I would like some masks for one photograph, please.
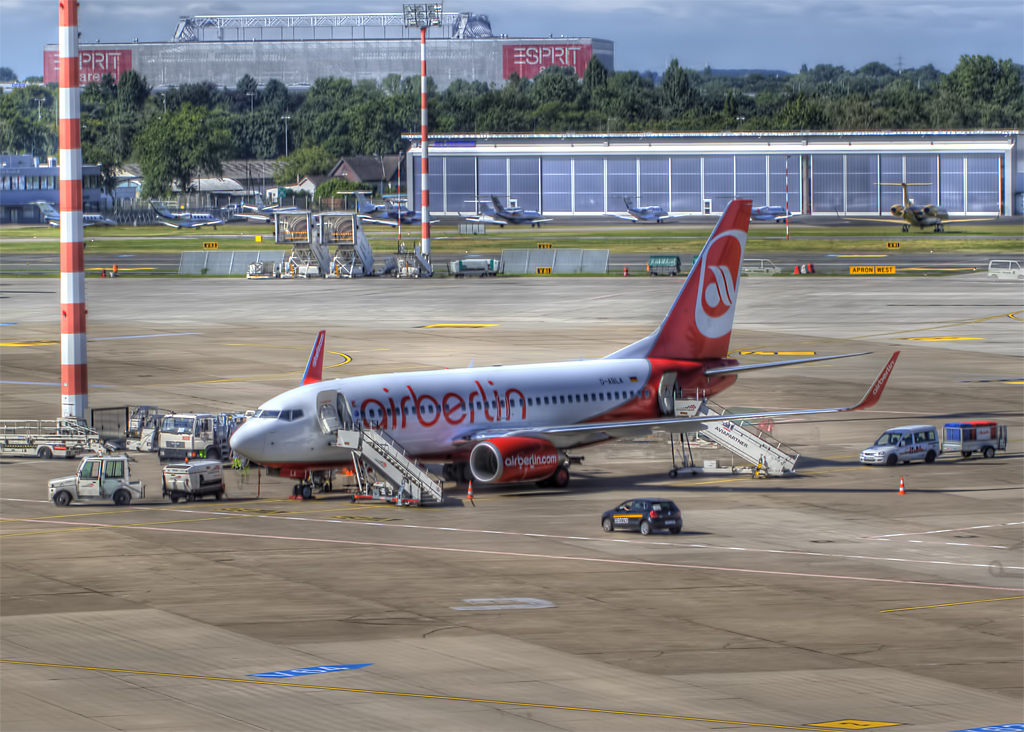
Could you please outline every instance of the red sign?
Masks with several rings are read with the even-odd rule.
[[[503,78],[508,79],[513,72],[524,78],[533,78],[546,68],[553,66],[572,67],[577,73],[578,77],[582,78],[586,67],[593,54],[591,44],[553,44],[511,44],[503,46]]]
[[[111,74],[116,81],[122,73],[132,68],[132,51],[124,49],[87,50],[80,49],[80,84],[84,86],[90,82],[99,81],[104,74]],[[44,83],[59,83],[59,55],[57,51],[44,51]]]

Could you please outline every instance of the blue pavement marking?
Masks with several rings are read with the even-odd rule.
[[[12,322],[9,322],[5,323],[0,323],[0,327],[4,327],[13,326],[17,325],[17,323]]]
[[[342,664],[340,665],[328,665],[304,668],[253,674],[248,675],[252,677],[275,678],[289,678],[299,676],[327,673],[339,671],[360,669],[373,664]]]
[[[1004,725],[989,726],[956,731],[959,732],[1020,732],[1024,731],[1024,724],[1018,723],[1013,723]]]

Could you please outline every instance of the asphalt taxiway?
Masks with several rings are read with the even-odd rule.
[[[664,435],[587,448],[567,490],[476,486],[473,504],[453,485],[446,505],[418,510],[357,503],[328,493],[311,502],[289,502],[290,481],[232,473],[228,501],[173,505],[153,496],[127,507],[77,504],[60,510],[45,501],[45,480],[71,472],[68,462],[5,459],[0,467],[0,693],[4,729],[825,729],[951,730],[1020,721],[1024,659],[1020,613],[1024,595],[1022,348],[1024,308],[1020,286],[973,277],[744,279],[732,347],[742,362],[870,350],[870,356],[747,375],[716,399],[722,405],[765,408],[844,405],[856,402],[893,349],[903,351],[879,407],[844,419],[778,420],[773,434],[801,454],[796,478],[763,480],[709,475],[669,479],[670,453]],[[296,383],[316,331],[326,326],[329,376],[602,356],[653,330],[674,297],[680,281],[648,278],[500,279],[451,281],[87,280],[91,405],[154,404],[179,410],[247,409]],[[5,419],[54,417],[59,403],[58,293],[55,280],[1,279],[0,393]],[[891,469],[860,466],[855,455],[887,427],[990,417],[1010,426],[1011,449],[991,460],[953,458]],[[599,514],[626,497],[669,497],[681,506],[686,527],[679,536],[602,533]],[[132,469],[150,486],[159,486],[156,457],[141,454]],[[701,449],[694,457],[730,461],[720,450]]]

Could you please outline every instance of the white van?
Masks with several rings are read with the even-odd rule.
[[[908,463],[914,460],[923,460],[927,463],[933,463],[941,451],[936,428],[931,425],[912,425],[890,429],[882,434],[873,445],[860,453],[860,463],[894,466],[899,462]]]
[[[1010,260],[990,260],[988,267],[988,275],[990,280],[1008,279],[1013,280],[1024,280],[1024,273],[1019,262]]]

